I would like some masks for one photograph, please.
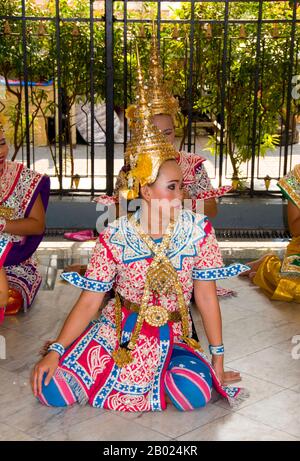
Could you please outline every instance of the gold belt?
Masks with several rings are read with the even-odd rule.
[[[145,321],[152,326],[159,327],[165,325],[169,321],[173,322],[177,322],[181,321],[181,316],[179,311],[170,312],[165,308],[161,306],[155,305],[149,305],[145,317]],[[120,298],[121,304],[127,309],[131,311],[139,313],[140,309],[139,304],[129,301],[125,299],[120,295],[116,293]]]
[[[10,208],[2,205],[0,205],[0,217],[10,220],[13,219],[15,211],[15,209],[14,208]]]

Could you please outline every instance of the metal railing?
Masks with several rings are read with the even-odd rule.
[[[182,114],[178,129],[183,147],[189,151],[200,153],[208,140],[214,155],[207,154],[210,160],[210,175],[218,185],[233,180],[248,181],[247,186],[241,191],[251,195],[266,193],[265,183],[283,176],[294,164],[299,162],[297,120],[299,109],[297,95],[293,94],[298,82],[299,25],[298,2],[256,1],[252,2],[222,1],[187,1],[180,14],[165,14],[164,2],[134,2],[147,5],[140,13],[133,13],[129,7],[133,2],[108,0],[101,2],[89,0],[87,9],[77,7],[79,15],[64,15],[66,2],[57,0],[52,14],[33,14],[26,6],[26,0],[19,0],[19,6],[18,14],[12,9],[0,7],[0,72],[5,78],[6,99],[0,97],[0,113],[7,113],[8,123],[12,128],[12,155],[29,166],[49,173],[52,178],[52,193],[62,195],[77,194],[94,195],[100,192],[113,193],[114,177],[122,163],[122,146],[126,147],[128,131],[124,110],[134,99],[135,71],[134,43],[138,40],[144,65],[149,55],[149,40],[153,19],[157,25],[157,34],[167,81],[174,83],[176,72],[181,76],[180,84],[175,83],[182,110]],[[243,3],[252,4],[250,17],[234,17],[235,8],[242,8]],[[50,96],[42,85],[36,86],[38,78],[47,82]],[[38,129],[44,134],[44,148],[37,138]],[[209,15],[204,5],[219,6]],[[266,16],[267,4],[274,6],[271,17]],[[83,120],[81,133],[77,124],[81,115]],[[272,194],[276,189],[274,180],[269,190]],[[182,8],[181,2],[173,1],[174,7]],[[116,122],[121,126],[116,133]],[[279,6],[285,4],[285,11]],[[245,72],[244,87],[242,76]],[[16,51],[12,55],[12,45]]]

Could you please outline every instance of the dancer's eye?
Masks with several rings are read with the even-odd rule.
[[[176,188],[175,184],[172,184],[168,186],[168,189],[171,190],[175,190],[175,186]]]

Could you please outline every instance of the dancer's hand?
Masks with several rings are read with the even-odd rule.
[[[60,357],[58,353],[54,351],[51,351],[42,359],[36,364],[33,370],[31,378],[31,384],[34,395],[37,397],[41,394],[42,388],[42,383],[44,375],[46,373],[45,385],[47,386],[52,378],[58,366]]]
[[[221,385],[225,386],[232,383],[241,381],[241,377],[239,372],[231,371],[224,371],[224,363],[223,356],[213,356],[212,363],[212,365],[221,384]]]

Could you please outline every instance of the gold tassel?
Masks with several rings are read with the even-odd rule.
[[[11,30],[9,22],[6,20],[4,24],[4,34],[8,35],[11,34]]]
[[[130,364],[133,360],[133,358],[130,351],[127,349],[121,346],[112,353],[112,357],[119,368],[121,368]]]
[[[38,29],[38,35],[41,36],[46,34],[45,24],[44,26],[43,22],[40,22]]]
[[[80,34],[80,32],[78,27],[75,23],[73,30],[72,31],[72,36],[74,37],[78,37]]]
[[[211,37],[212,39],[212,28],[211,24],[208,24],[206,30],[206,38],[210,39]]]
[[[172,37],[174,39],[178,39],[179,37],[179,32],[178,27],[176,24],[173,30]]]
[[[239,37],[242,39],[248,38],[247,37],[247,36],[244,24],[243,23],[240,27]]]
[[[201,351],[199,352],[204,352],[199,342],[196,340],[195,339],[184,336],[181,337],[181,338],[188,346],[192,348]]]

